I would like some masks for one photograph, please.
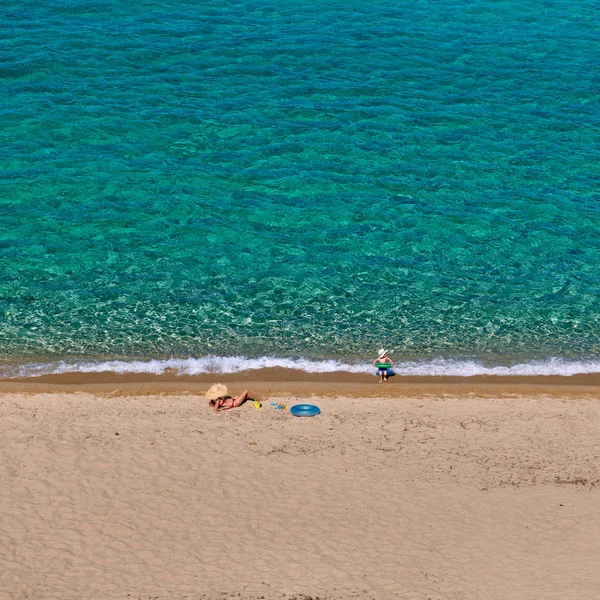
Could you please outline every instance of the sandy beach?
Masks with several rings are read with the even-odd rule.
[[[539,382],[396,382],[380,386],[371,381],[252,379],[239,375],[227,381],[231,391],[251,387],[264,397],[262,410],[249,405],[216,415],[201,397],[207,381],[82,380],[5,381],[0,383],[0,599],[138,599],[171,600],[220,598],[275,599],[406,599],[429,600],[590,599],[598,596],[600,553],[599,389],[595,381]],[[308,401],[319,405],[323,414],[303,420],[271,406],[271,402],[299,403]]]

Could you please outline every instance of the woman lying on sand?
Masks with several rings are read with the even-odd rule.
[[[208,401],[209,405],[213,407],[215,412],[226,410],[241,406],[247,400],[254,400],[253,395],[248,390],[244,390],[242,393],[235,397],[227,395],[227,387],[222,384],[215,384],[206,392],[205,397]]]

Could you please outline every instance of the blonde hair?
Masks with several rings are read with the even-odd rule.
[[[219,383],[214,384],[205,392],[204,397],[209,403],[209,404],[214,405],[216,399],[220,398],[227,395],[228,389],[226,385]]]

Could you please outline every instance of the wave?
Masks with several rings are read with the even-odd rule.
[[[179,375],[230,374],[272,368],[292,369],[309,373],[326,373],[341,372],[375,374],[375,369],[368,362],[345,362],[341,360],[317,360],[271,357],[250,358],[242,356],[208,356],[200,358],[179,358],[125,361],[121,360],[95,361],[61,361],[49,363],[32,363],[0,366],[0,377],[10,379],[74,373],[94,373],[111,372],[117,374],[142,374],[161,375],[166,373]],[[600,373],[600,360],[571,360],[553,357],[548,359],[517,363],[510,365],[491,365],[475,359],[448,359],[439,357],[430,359],[395,361],[394,372],[399,376],[440,376],[469,377],[481,375],[502,376],[569,376],[584,374]]]

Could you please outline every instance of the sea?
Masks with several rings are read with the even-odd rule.
[[[538,375],[600,372],[600,8],[597,0],[322,0],[101,0],[4,0],[0,8],[0,376],[6,378],[72,372],[163,373],[167,368],[183,374],[236,372],[278,366],[315,373],[333,371],[369,372],[380,347],[389,349],[398,374],[471,376],[479,374]]]

